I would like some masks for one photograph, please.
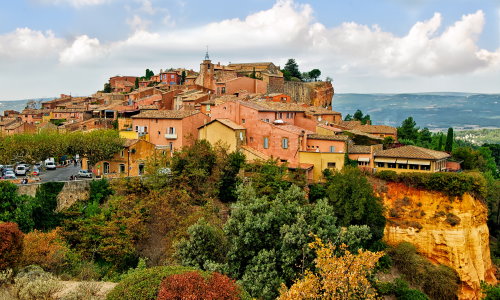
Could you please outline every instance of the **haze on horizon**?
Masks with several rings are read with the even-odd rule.
[[[441,1],[419,0],[348,1],[294,0],[250,0],[242,3],[238,1],[166,0],[22,0],[3,2],[0,9],[0,100],[52,97],[61,94],[88,95],[100,89],[109,77],[116,75],[142,75],[147,67],[157,73],[160,69],[183,67],[198,70],[207,44],[212,61],[224,64],[239,62],[270,61],[283,66],[288,58],[295,58],[303,72],[318,67],[322,72],[322,77],[331,76],[337,93],[391,93],[448,92],[500,93],[500,2],[492,0],[468,1],[445,0]]]

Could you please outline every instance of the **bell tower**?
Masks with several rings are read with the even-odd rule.
[[[207,45],[207,50],[203,61],[200,65],[200,71],[195,83],[209,89],[215,90],[215,77],[214,66],[211,62],[208,51],[208,47]]]

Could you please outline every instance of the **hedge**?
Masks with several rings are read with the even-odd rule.
[[[465,193],[469,193],[480,197],[484,197],[486,192],[486,182],[483,176],[478,173],[456,173],[444,172],[429,173],[409,172],[397,173],[394,171],[385,170],[375,173],[374,177],[391,182],[398,182],[406,185],[412,187],[441,192],[449,196],[461,196]]]

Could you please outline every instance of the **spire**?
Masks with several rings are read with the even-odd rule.
[[[207,50],[205,56],[205,60],[210,60],[208,52],[208,45],[206,46]]]

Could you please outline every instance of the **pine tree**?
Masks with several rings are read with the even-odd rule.
[[[438,151],[442,151],[443,143],[443,138],[444,136],[441,132],[439,135],[439,140],[437,149]]]
[[[289,59],[285,65],[284,70],[288,72],[289,72],[290,76],[293,77],[300,79],[302,79],[302,75],[300,71],[299,70],[298,64],[296,63],[295,59],[291,58],[292,59]]]

